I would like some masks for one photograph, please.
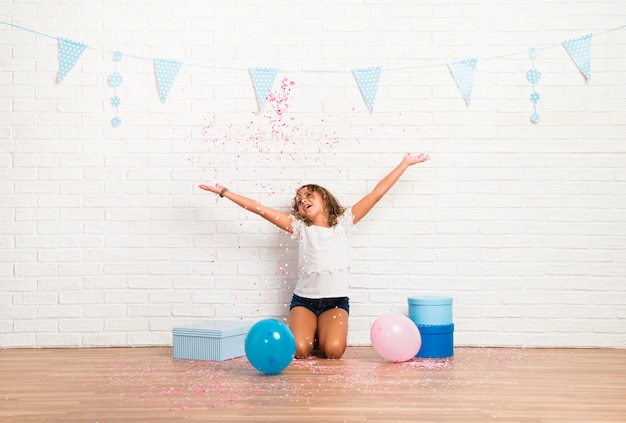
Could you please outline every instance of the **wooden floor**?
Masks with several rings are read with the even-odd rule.
[[[279,375],[267,376],[252,368],[245,357],[221,362],[173,360],[171,348],[66,349],[0,350],[0,422],[176,422],[180,421],[225,422],[397,422],[626,422],[626,350],[596,349],[539,349],[455,348],[455,357],[448,359],[418,359],[404,363],[386,363],[370,348],[352,347],[340,361],[315,358],[295,361]]]

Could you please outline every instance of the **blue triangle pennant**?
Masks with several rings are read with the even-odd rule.
[[[276,76],[278,72],[278,68],[250,68],[249,70],[256,94],[259,107],[261,111],[264,111],[267,101],[267,97],[273,87]]]
[[[164,104],[178,72],[183,64],[183,62],[169,59],[154,58],[154,63],[158,90],[161,103]]]
[[[377,92],[382,67],[370,67],[368,68],[353,69],[353,74],[356,80],[364,100],[370,113],[373,111],[374,104]]]
[[[57,84],[60,84],[73,67],[83,53],[87,46],[88,45],[67,39],[58,37],[58,71]]]
[[[591,63],[591,44],[592,34],[588,34],[577,38],[567,40],[562,43],[569,55],[583,75],[589,80],[591,76],[591,71],[590,67]]]
[[[474,74],[476,68],[477,58],[471,58],[463,60],[449,63],[448,64],[449,69],[452,74],[459,89],[467,105],[469,106],[471,100],[473,85]]]

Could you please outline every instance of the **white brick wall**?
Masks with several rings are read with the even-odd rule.
[[[407,311],[407,296],[426,294],[453,296],[456,345],[626,347],[626,28],[606,32],[626,24],[626,8],[622,0],[413,2],[409,1],[237,1],[64,2],[3,0],[0,20],[35,32],[0,24],[0,347],[50,347],[162,345],[171,343],[171,327],[203,319],[285,317],[294,282],[295,254],[293,241],[263,220],[196,188],[201,181],[218,182],[283,210],[300,182],[326,184],[346,204],[354,203],[408,151],[430,153],[432,161],[410,170],[361,224],[355,237],[350,344],[369,344],[369,327],[381,313]],[[279,92],[283,77],[294,82],[282,120],[273,112],[259,113],[247,68],[255,66],[279,67],[275,89]],[[592,79],[586,82],[561,45],[562,41],[592,32]],[[383,66],[374,112],[368,114],[351,72],[354,67]],[[151,57],[167,57],[185,62],[164,105],[159,101]],[[471,107],[466,106],[445,63],[478,56]],[[57,86],[57,35],[90,45],[62,84]],[[538,48],[540,125],[530,124],[530,84],[525,80],[531,46]],[[125,80],[119,90],[122,127],[111,128],[113,90],[107,83],[116,49],[125,55],[117,68]],[[285,140],[270,133],[280,128]]]

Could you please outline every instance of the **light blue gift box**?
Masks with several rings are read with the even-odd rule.
[[[212,320],[181,327],[173,327],[173,358],[180,359],[215,361],[223,361],[245,355],[245,338],[252,324],[240,321],[218,320]]]
[[[409,313],[409,317],[417,326],[426,325],[448,325],[453,323],[452,316],[452,298],[440,296],[424,296],[420,297],[408,297]]]

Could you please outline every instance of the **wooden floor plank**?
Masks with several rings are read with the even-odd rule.
[[[315,357],[295,361],[279,375],[267,376],[251,367],[245,357],[221,362],[173,360],[171,348],[137,348],[0,350],[0,422],[168,422],[185,421],[260,422],[296,421],[305,422],[492,422],[626,422],[626,350],[606,349],[546,349],[456,348],[454,357],[447,359],[418,359],[403,363],[385,363],[372,348],[351,346],[341,360],[327,360]]]

